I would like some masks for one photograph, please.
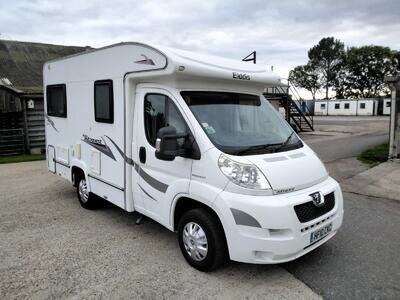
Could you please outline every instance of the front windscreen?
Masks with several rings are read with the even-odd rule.
[[[183,91],[181,95],[208,136],[214,145],[223,152],[235,155],[244,155],[268,153],[285,151],[302,147],[302,143],[293,132],[293,130],[272,106],[263,96],[226,92]]]

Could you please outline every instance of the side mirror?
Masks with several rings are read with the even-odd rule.
[[[185,138],[189,135],[185,134],[177,134],[175,127],[171,126],[167,126],[162,128],[158,130],[157,137],[155,147],[156,148],[155,155],[158,159],[163,160],[170,161],[174,160],[176,156],[182,156],[186,153],[184,148],[179,149],[177,140],[180,138]]]

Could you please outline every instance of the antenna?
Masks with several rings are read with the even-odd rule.
[[[254,51],[248,55],[244,58],[241,60],[246,62],[250,61],[253,61],[254,64],[256,64],[256,51]]]

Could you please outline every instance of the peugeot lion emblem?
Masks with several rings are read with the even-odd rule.
[[[316,192],[309,195],[312,197],[313,204],[317,207],[320,207],[324,205],[325,204],[325,200],[323,196],[320,192]]]

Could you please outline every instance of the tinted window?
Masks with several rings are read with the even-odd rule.
[[[95,120],[98,122],[113,123],[113,85],[111,80],[107,80],[103,81],[96,81],[94,85],[94,94],[95,116]]]
[[[49,116],[62,117],[66,118],[67,116],[66,90],[66,88],[64,84],[59,84],[61,85],[53,85],[47,86],[46,92],[47,98],[47,113]]]
[[[349,103],[345,103],[344,106],[345,109],[349,109],[350,105]]]
[[[360,109],[365,109],[366,105],[365,103],[360,103]]]
[[[157,136],[158,130],[163,127],[172,126],[176,128],[178,134],[184,134],[188,133],[188,129],[186,123],[181,115],[179,111],[171,99],[167,96],[160,94],[147,94],[145,98],[144,105],[144,115],[145,131],[146,137],[149,143],[154,147]],[[179,144],[183,143],[183,139],[178,141]]]
[[[338,103],[335,104],[335,109],[339,109],[340,108],[340,104]]]

